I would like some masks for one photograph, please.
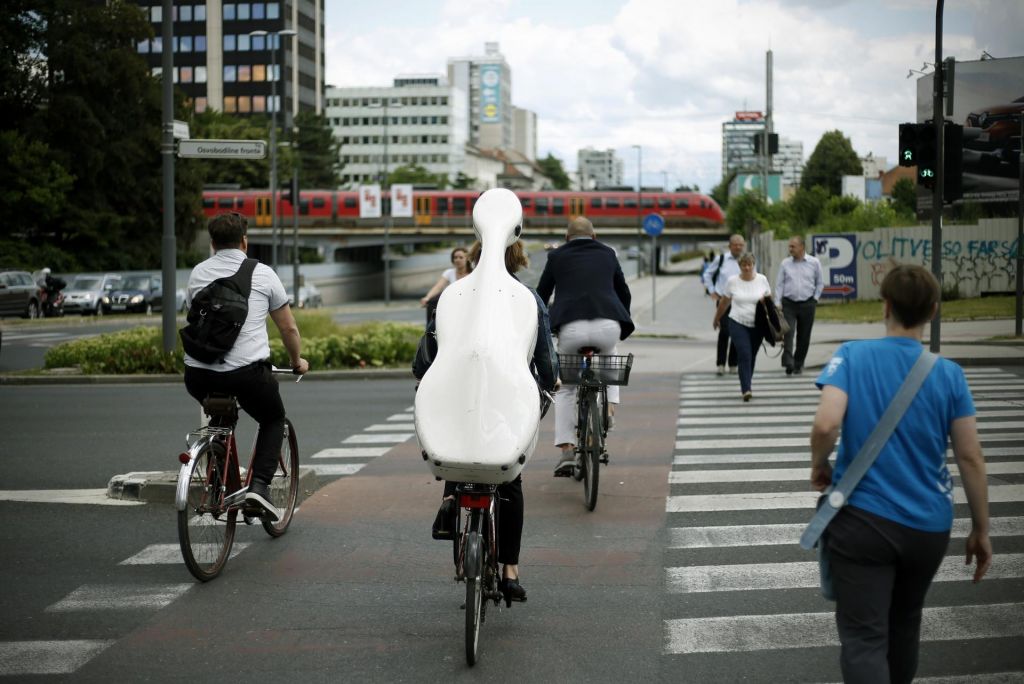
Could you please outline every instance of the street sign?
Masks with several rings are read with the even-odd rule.
[[[193,140],[180,140],[178,147],[178,156],[184,158],[227,159],[261,159],[266,157],[267,146],[264,140],[221,140],[213,139],[207,140],[195,139]]]
[[[822,267],[824,283],[822,297],[827,299],[832,298],[850,298],[857,294],[856,234],[825,234],[823,235],[814,235],[812,239],[812,252],[819,260]]]
[[[180,120],[172,120],[172,131],[173,139],[178,140],[185,140],[190,138],[190,132],[188,123]]]
[[[643,230],[649,235],[653,237],[659,236],[663,232],[665,225],[665,221],[661,215],[652,213],[645,216],[643,220]]]

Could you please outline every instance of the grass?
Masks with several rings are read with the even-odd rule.
[[[1015,296],[1000,296],[946,301],[942,303],[942,321],[1013,318],[1015,314]],[[850,323],[882,322],[882,302],[877,301],[855,301],[844,303],[822,303],[816,309],[815,319],[819,321]]]

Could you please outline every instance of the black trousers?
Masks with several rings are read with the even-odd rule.
[[[841,646],[841,668],[845,684],[911,683],[917,670],[922,610],[926,594],[947,550],[950,532],[926,532],[907,527],[855,507],[847,506],[840,511],[829,526],[827,538],[836,596],[836,620]]]
[[[272,374],[269,362],[258,362],[235,370],[220,372],[186,366],[184,376],[185,386],[190,395],[201,403],[211,392],[235,396],[241,408],[259,424],[258,436],[256,441],[252,468],[253,480],[269,485],[277,469],[284,434],[285,412],[276,378]]]
[[[498,536],[498,563],[518,566],[524,520],[524,501],[521,474],[516,479],[511,482],[498,486],[497,491],[498,499],[496,528]],[[444,496],[454,496],[457,482],[445,481]]]
[[[730,336],[729,327],[727,323],[727,317],[731,309],[731,305],[725,312],[720,323],[717,345],[716,366],[725,366],[728,358],[728,366],[734,368],[738,366],[737,355],[737,351],[734,345],[730,345]]]
[[[789,331],[785,337],[782,358],[782,367],[799,370],[803,368],[808,350],[816,309],[816,302],[813,298],[800,302],[783,297],[782,302],[783,315],[790,327]],[[796,346],[794,354],[794,336],[796,342]]]

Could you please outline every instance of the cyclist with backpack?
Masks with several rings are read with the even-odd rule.
[[[185,354],[185,386],[190,395],[201,403],[211,392],[235,396],[239,404],[259,425],[252,468],[254,474],[245,500],[264,509],[270,519],[276,521],[280,516],[271,500],[269,486],[276,470],[284,433],[285,412],[277,381],[271,373],[269,341],[266,328],[268,314],[277,327],[294,371],[302,375],[309,370],[308,362],[301,357],[301,338],[282,282],[271,268],[247,257],[247,219],[237,213],[220,214],[209,221],[208,229],[215,254],[195,267],[191,273],[186,291],[187,324],[180,332]]]

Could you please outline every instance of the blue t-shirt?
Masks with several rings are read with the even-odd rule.
[[[928,532],[942,532],[951,529],[953,514],[953,485],[946,463],[947,440],[954,419],[975,415],[974,404],[962,370],[956,363],[940,358],[872,466],[851,494],[849,504],[907,526]],[[845,392],[848,400],[832,482],[838,482],[880,419],[922,351],[921,342],[905,337],[887,337],[881,339],[849,342],[841,345],[817,379],[817,386],[832,385]]]

